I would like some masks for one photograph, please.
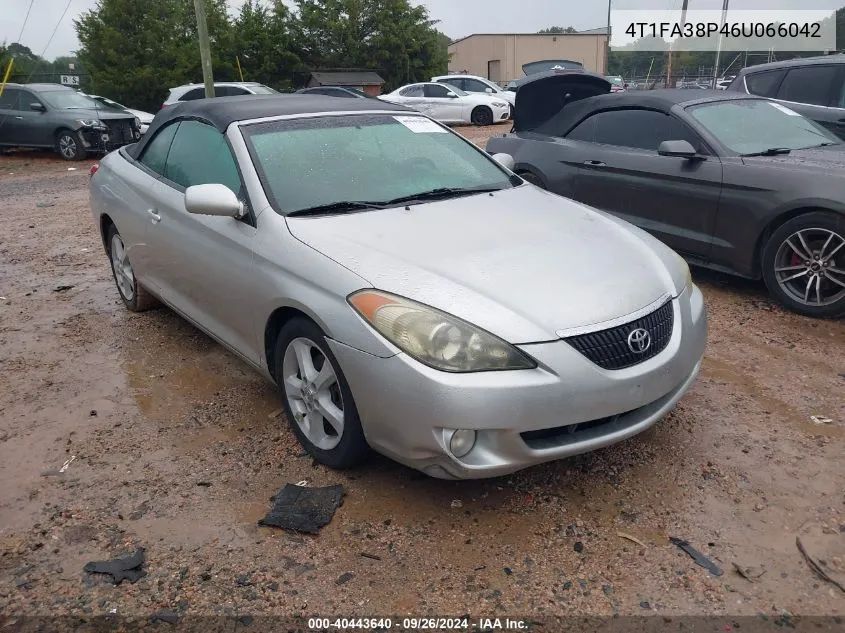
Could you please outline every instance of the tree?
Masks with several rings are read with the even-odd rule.
[[[181,0],[99,0],[95,8],[83,14],[74,22],[80,42],[79,59],[91,74],[91,90],[131,106],[156,110],[166,95],[168,88],[189,82],[200,82],[202,75],[197,40],[195,15],[192,3]],[[231,80],[236,75],[231,25],[226,10],[225,0],[205,0],[215,80]]]
[[[408,0],[296,0],[298,19],[296,34],[297,47],[300,58],[312,68],[352,68],[369,69],[379,72],[386,81],[386,88],[390,89],[406,83],[428,79],[432,76],[446,71],[448,64],[448,53],[425,7],[412,5]]]
[[[255,81],[277,88],[290,88],[292,75],[302,69],[302,63],[292,49],[292,16],[289,10],[281,0],[277,0],[270,9],[255,0],[247,0],[242,6],[232,25],[234,47],[233,54],[237,55],[242,68],[244,80]]]
[[[574,27],[570,26],[564,27],[554,26],[549,28],[538,31],[538,34],[572,34],[578,32]]]

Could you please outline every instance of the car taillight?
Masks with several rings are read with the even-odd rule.
[[[93,163],[89,171],[89,177],[93,177],[94,174],[98,171],[99,167],[99,163]]]
[[[166,108],[168,104],[166,103],[164,103],[162,104],[160,109],[162,109]]]

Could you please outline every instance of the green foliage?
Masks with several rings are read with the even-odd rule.
[[[574,27],[570,26],[564,27],[555,26],[538,31],[538,34],[572,34],[579,32]]]

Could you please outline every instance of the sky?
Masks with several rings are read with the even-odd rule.
[[[511,0],[411,0],[427,7],[432,17],[440,21],[438,28],[454,39],[473,33],[533,32],[552,26],[572,26],[579,30],[603,27],[607,22],[607,5],[605,0],[519,0],[518,4]],[[78,46],[72,19],[96,5],[96,0],[68,0],[40,0],[0,0],[0,42],[9,43],[19,41],[47,59],[72,53]],[[845,5],[845,0],[731,0],[731,9],[834,9]],[[681,0],[612,0],[612,7],[620,9],[654,9],[655,20],[681,5]],[[721,9],[722,0],[690,0],[690,9]],[[230,5],[235,11],[243,0],[229,0]],[[31,1],[34,5],[24,27],[24,19]],[[59,20],[66,5],[68,9],[63,19]],[[55,35],[50,39],[55,28]]]

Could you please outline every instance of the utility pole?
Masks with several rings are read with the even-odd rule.
[[[667,88],[673,87],[671,83],[672,81],[672,71],[674,51],[673,52],[674,42],[670,45],[667,68]],[[683,32],[685,24],[689,0],[683,0],[682,6],[680,27]]]
[[[714,72],[713,83],[713,88],[717,88],[718,74],[722,45],[722,29],[726,22],[726,17],[730,0],[724,0],[721,18],[720,31],[717,52],[716,52]]]
[[[612,0],[608,0],[607,25],[607,35],[605,51],[604,70],[604,74],[607,75],[609,74],[609,58],[611,34],[611,6]]]
[[[201,61],[206,98],[213,98],[215,95],[210,46],[205,13],[204,0],[194,0],[195,11],[196,15]]]

